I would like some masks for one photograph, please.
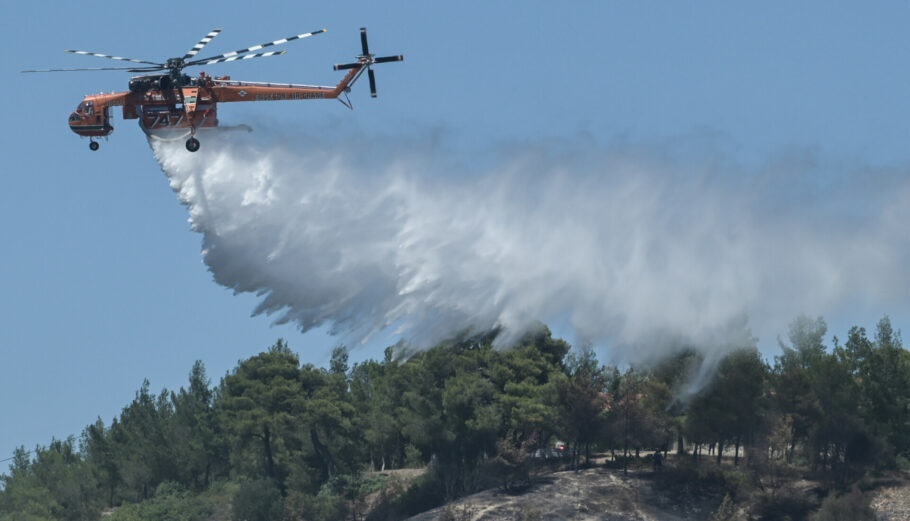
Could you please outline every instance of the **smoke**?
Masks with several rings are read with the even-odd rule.
[[[214,131],[203,134],[201,151],[188,154],[181,142],[151,142],[155,155],[189,214],[192,228],[203,235],[202,258],[220,285],[261,297],[254,314],[271,314],[278,323],[295,322],[303,331],[325,325],[348,342],[360,342],[389,327],[418,349],[459,333],[500,329],[498,340],[504,346],[539,322],[569,324],[579,339],[607,345],[617,358],[630,362],[648,361],[678,347],[695,347],[710,356],[750,343],[754,335],[773,339],[797,313],[822,314],[849,306],[899,302],[910,287],[908,234],[910,183],[904,170],[831,168],[809,153],[794,153],[757,168],[745,168],[709,152],[698,158],[677,157],[658,146],[511,146],[470,165],[459,165],[456,155],[428,139],[385,140],[355,137],[339,145],[309,135],[292,142],[259,138],[250,134]]]

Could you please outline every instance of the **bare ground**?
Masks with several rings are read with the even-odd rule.
[[[688,492],[656,490],[651,472],[631,471],[625,478],[621,471],[600,467],[577,472],[564,471],[537,478],[532,486],[522,493],[513,495],[497,490],[487,490],[461,499],[442,507],[412,517],[407,521],[601,521],[661,521],[710,520],[724,500],[721,492],[696,488]],[[881,484],[869,493],[876,521],[910,521],[910,479],[902,474]],[[819,483],[803,480],[790,483],[790,489],[801,496],[811,497]],[[755,519],[745,511],[750,509],[743,504],[727,512],[727,519]]]
[[[889,486],[885,486],[873,492],[873,498],[870,505],[875,513],[877,521],[910,521],[910,482],[905,480],[895,483]]]
[[[636,471],[624,476],[621,471],[599,468],[577,472],[567,471],[554,473],[537,479],[530,489],[519,495],[512,495],[494,490],[489,490],[463,498],[446,506],[413,517],[408,521],[432,521],[453,519],[459,521],[494,521],[521,520],[560,521],[564,520],[581,521],[607,520],[614,521],[676,521],[709,519],[723,498],[709,493],[685,498],[671,498],[665,494],[654,491],[647,473]]]

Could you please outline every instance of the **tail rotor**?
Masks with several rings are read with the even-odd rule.
[[[357,61],[351,63],[334,65],[334,70],[344,70],[356,68],[362,68],[357,76],[349,85],[354,83],[363,71],[367,70],[370,86],[371,97],[377,97],[375,75],[372,69],[372,65],[380,63],[403,61],[403,55],[376,57],[372,54],[370,54],[367,39],[366,28],[361,28],[360,33],[362,48],[362,54],[356,57]]]

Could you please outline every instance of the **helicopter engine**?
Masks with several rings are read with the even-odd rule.
[[[167,74],[165,75],[155,75],[137,76],[130,79],[129,84],[129,91],[136,93],[143,93],[152,90],[168,90],[193,84],[193,79],[186,74],[174,76]]]

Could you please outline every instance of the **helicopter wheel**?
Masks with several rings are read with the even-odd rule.
[[[97,151],[99,148],[99,143],[94,141],[91,141],[89,145],[89,148],[93,151]]]
[[[195,152],[199,150],[200,146],[200,142],[194,137],[190,137],[186,142],[186,149],[191,152]]]

